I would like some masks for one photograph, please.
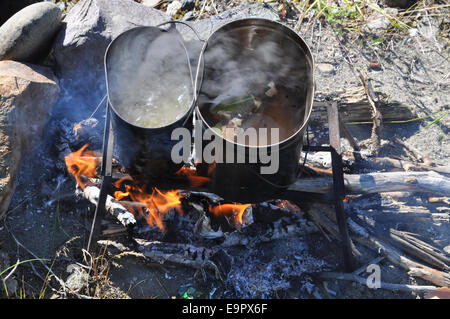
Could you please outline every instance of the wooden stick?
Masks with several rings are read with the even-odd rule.
[[[359,123],[363,122],[372,123],[372,119],[371,106],[363,85],[351,87],[338,92],[339,105],[338,106],[340,115],[344,123]],[[417,118],[417,114],[413,111],[413,107],[396,101],[386,101],[382,100],[377,105],[382,117],[382,121],[402,121]],[[313,110],[310,118],[311,122],[327,123],[327,118],[326,105],[331,102],[326,101],[326,93],[318,92],[315,94],[316,98],[313,105]],[[323,99],[319,97],[323,95]]]
[[[419,277],[441,287],[450,287],[450,274],[445,272],[440,271],[411,260],[402,254],[395,248],[371,235],[365,238],[359,237],[354,237],[355,240],[367,247],[378,252],[381,251],[386,258],[394,264],[406,270],[412,276]]]
[[[422,260],[438,267],[442,269],[449,269],[450,262],[450,258],[448,258],[438,249],[416,238],[408,233],[392,229],[391,228],[390,232],[392,235],[404,241],[409,245],[411,245],[416,252],[415,253],[417,257],[422,258],[421,256],[425,256],[425,259]]]
[[[438,288],[435,286],[421,286],[402,284],[395,284],[380,282],[380,288],[390,290],[410,292],[431,292]],[[329,272],[319,273],[319,277],[323,279],[334,279],[352,281],[357,282],[364,286],[367,286],[367,279],[354,274],[355,273],[345,273]]]
[[[335,211],[331,209],[321,209],[320,204],[313,204],[308,208],[307,214],[314,222],[319,228],[322,228],[329,232],[332,237],[336,240],[341,241],[342,237],[340,233],[337,224]],[[350,237],[350,245],[353,255],[360,256],[361,254],[356,247]]]
[[[106,211],[115,217],[126,227],[136,223],[135,216],[131,213],[111,196],[107,194],[106,204],[105,202]],[[84,198],[90,201],[93,204],[97,206],[100,193],[100,189],[96,186],[86,186],[81,192]]]
[[[450,178],[445,177],[435,172],[389,172],[385,173],[353,174],[344,174],[344,178],[346,194],[366,194],[386,192],[404,191],[409,192],[421,192],[437,194],[444,196],[450,196]],[[289,187],[289,190],[295,191],[317,193],[328,193],[332,192],[333,182],[332,178],[326,177],[306,178],[301,178]]]
[[[450,174],[450,166],[433,166],[421,163],[415,163],[408,161],[397,159],[385,157],[365,157],[362,161],[358,155],[358,159],[355,152],[345,152],[343,155],[344,158],[349,161],[355,161],[355,163],[350,165],[352,169],[370,169],[377,170],[400,171],[434,171],[438,173],[445,174]]]
[[[390,239],[395,242],[398,247],[411,255],[429,264],[437,267],[440,269],[448,269],[448,267],[445,263],[421,248],[422,247],[418,247],[410,242],[399,236],[391,230],[391,234]]]
[[[373,99],[373,94],[368,77],[363,71],[359,71],[359,76],[363,84],[369,103],[371,107],[372,115],[373,127],[372,125],[371,142],[372,144],[370,148],[372,154],[377,154],[380,147],[381,136],[382,124],[382,115]]]
[[[408,144],[397,137],[395,137],[394,140],[409,152],[417,161],[422,162],[426,164],[430,164],[431,160],[431,158],[427,156],[422,155],[417,149]]]
[[[349,220],[348,226],[352,233],[351,238],[355,241],[375,251],[378,255],[380,253],[393,263],[408,271],[410,275],[419,277],[441,287],[449,287],[450,283],[450,274],[424,265],[418,262],[412,260],[402,254],[397,248],[373,235],[364,227]],[[312,209],[307,212],[311,215],[316,215],[316,211],[318,210]],[[394,246],[398,244],[397,242],[393,242]],[[329,219],[334,224],[335,220]]]

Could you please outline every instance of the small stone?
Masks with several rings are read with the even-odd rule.
[[[371,31],[383,30],[387,29],[390,23],[389,19],[387,17],[380,13],[376,13],[368,18],[368,20],[365,26],[364,25],[364,29]]]
[[[79,292],[84,289],[88,287],[89,280],[89,276],[87,272],[81,267],[75,264],[72,264],[67,267],[66,271],[71,273],[71,275],[66,279],[65,284],[68,289],[75,292]]]
[[[143,5],[153,8],[160,4],[163,1],[161,0],[142,0],[141,3]]]
[[[379,61],[372,59],[370,62],[369,67],[374,70],[381,70],[382,68],[380,63],[377,62]]]
[[[410,37],[414,37],[418,35],[418,29],[416,28],[413,28],[409,29],[409,35]]]
[[[171,16],[175,15],[181,8],[182,7],[182,3],[180,1],[176,0],[172,2],[167,6],[166,13]]]
[[[39,59],[44,58],[50,49],[54,37],[61,25],[61,19],[62,13],[60,8],[54,4],[49,2],[40,2],[26,7],[18,12],[6,21],[0,28],[0,60],[13,60],[27,62],[35,62]]]
[[[317,69],[320,73],[327,74],[334,74],[335,72],[334,66],[332,64],[326,63],[320,63],[316,65]]]
[[[447,254],[450,254],[450,245],[449,245],[445,247],[444,250]]]

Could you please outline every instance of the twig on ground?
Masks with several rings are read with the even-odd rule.
[[[397,137],[394,138],[394,139],[396,143],[400,144],[406,150],[418,161],[428,165],[431,164],[432,160],[427,156],[422,155],[418,150],[407,143],[403,141]]]
[[[352,147],[354,151],[360,151],[360,148],[358,144],[351,134],[348,128],[342,119],[342,116],[339,114],[338,116],[340,128],[341,128],[344,134],[344,135],[349,142]],[[355,159],[357,160],[361,159],[359,153],[354,153],[355,155]]]
[[[373,123],[371,137],[371,148],[369,148],[372,154],[372,155],[376,155],[379,151],[380,145],[382,126],[382,117],[381,113],[378,109],[376,104],[374,100],[372,89],[368,78],[366,74],[360,69],[359,76],[361,81],[364,87],[367,97],[372,109],[372,119]]]
[[[438,288],[435,286],[421,286],[402,284],[396,284],[381,282],[379,282],[379,288],[383,289],[399,291],[412,292],[431,292]],[[352,281],[360,283],[360,284],[369,288],[367,285],[367,279],[354,274],[355,273],[347,273],[327,272],[319,274],[320,278],[325,279],[334,279]],[[374,287],[370,289],[375,289]]]
[[[408,271],[408,274],[415,277],[419,277],[436,285],[442,287],[450,287],[450,274],[445,272],[440,271],[424,265],[410,259],[404,255],[394,247],[386,243],[371,235],[367,238],[356,237],[355,240],[367,247],[378,252],[381,251],[386,258],[394,264]]]

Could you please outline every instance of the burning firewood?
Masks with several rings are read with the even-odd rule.
[[[119,203],[115,201],[115,200],[112,196],[108,195],[106,200],[105,207],[107,212],[116,217],[119,222],[125,227],[136,224],[136,220],[133,214],[131,213],[124,207]],[[93,204],[97,206],[98,205],[98,201],[100,194],[100,189],[95,186],[86,186],[83,190],[79,191],[82,195],[82,196],[88,200]]]

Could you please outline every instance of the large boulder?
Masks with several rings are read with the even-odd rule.
[[[25,62],[35,62],[45,57],[52,45],[53,40],[61,25],[61,17],[62,13],[58,6],[49,2],[40,2],[26,7],[15,14],[4,23],[0,28],[0,60],[13,60]]]
[[[85,0],[77,3],[69,12],[63,21],[65,25],[58,36],[54,48],[54,53],[57,64],[56,73],[59,78],[62,91],[61,97],[55,109],[55,116],[62,116],[78,122],[90,115],[106,93],[104,66],[104,55],[109,43],[122,32],[138,26],[155,26],[163,22],[170,21],[171,17],[160,11],[130,0]],[[261,4],[238,7],[206,20],[202,20],[191,24],[200,33],[203,38],[207,38],[212,31],[220,25],[235,19],[253,16],[277,20],[278,16],[275,10]],[[178,29],[188,38],[195,39],[192,32],[188,28],[177,25]],[[201,46],[196,45],[192,57],[198,56],[198,51]]]
[[[57,100],[60,91],[56,78],[49,68],[11,61],[0,61],[0,219],[8,208],[15,186],[16,179],[22,156],[42,135],[43,128],[50,115],[52,107]]]

